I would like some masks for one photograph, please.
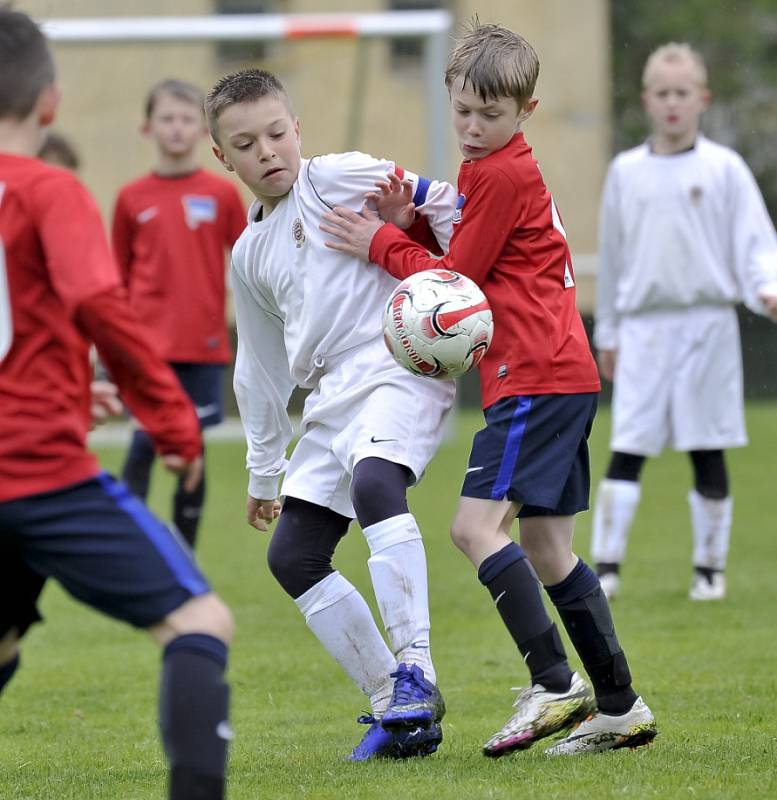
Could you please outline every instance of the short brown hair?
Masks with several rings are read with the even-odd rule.
[[[532,98],[539,72],[539,59],[531,45],[520,35],[499,25],[491,24],[482,24],[475,18],[465,33],[458,41],[449,57],[445,77],[445,83],[449,91],[454,81],[461,76],[483,100],[513,97],[521,109]]]
[[[63,135],[57,131],[49,130],[46,134],[44,141],[37,154],[38,158],[46,162],[62,166],[74,171],[78,170],[80,165],[80,159],[77,151],[70,141]]]
[[[26,14],[0,6],[0,118],[24,119],[31,113],[42,91],[55,82],[55,70],[53,59],[46,38],[36,23]]]
[[[205,112],[208,125],[212,137],[218,144],[218,118],[226,108],[234,104],[252,102],[267,96],[275,96],[282,100],[292,114],[290,99],[283,85],[275,75],[267,71],[254,68],[248,68],[230,74],[220,79],[206,96],[205,103]]]
[[[145,119],[149,120],[161,95],[166,94],[175,97],[175,98],[192,104],[202,111],[203,110],[204,94],[202,90],[193,84],[177,79],[167,79],[153,86],[147,96],[145,104]]]

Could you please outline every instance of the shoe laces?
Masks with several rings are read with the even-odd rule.
[[[513,707],[517,707],[525,697],[528,699],[528,697],[535,693],[536,686],[533,685],[528,687],[511,687],[510,691],[519,693],[513,703]]]
[[[432,690],[423,678],[419,679],[414,668],[408,669],[401,664],[396,672],[390,674],[391,677],[396,679],[392,699],[393,703],[406,704],[418,699],[419,693],[425,697],[432,694]]]

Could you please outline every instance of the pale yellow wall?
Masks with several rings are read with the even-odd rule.
[[[301,120],[305,155],[355,148],[394,159],[412,169],[425,172],[427,165],[424,81],[422,69],[392,70],[385,41],[315,40],[269,45],[265,62],[220,63],[211,44],[165,44],[55,45],[55,51],[64,98],[57,127],[75,141],[84,162],[82,177],[96,195],[107,218],[118,186],[151,168],[154,148],[139,135],[144,97],[150,85],[166,77],[179,77],[208,88],[225,72],[251,63],[275,71],[288,87]],[[478,13],[481,20],[499,22],[524,34],[540,53],[541,73],[537,91],[541,103],[534,117],[526,124],[526,133],[560,209],[573,251],[582,267],[596,247],[596,218],[599,193],[609,152],[609,53],[607,0],[459,0],[450,4],[459,23]],[[92,16],[191,15],[212,13],[212,0],[60,0],[17,0],[16,6],[38,18]],[[366,12],[387,10],[383,0],[287,0],[276,5],[286,12]],[[579,274],[579,294],[582,307],[590,306],[590,281]],[[451,136],[448,175],[441,176],[454,181],[459,158]],[[362,96],[356,117],[358,137],[354,140],[350,114],[354,96]],[[204,165],[220,169],[203,141],[201,157]]]

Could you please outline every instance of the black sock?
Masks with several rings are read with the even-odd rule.
[[[613,573],[617,575],[620,571],[620,564],[615,562],[596,562],[596,575],[601,576],[607,574]]]
[[[479,567],[478,577],[491,593],[498,611],[530,670],[532,684],[541,684],[546,689],[553,692],[562,692],[569,688],[572,676],[558,632],[547,613],[543,603],[538,581],[521,547],[512,541],[498,552],[485,559]]]
[[[186,492],[183,487],[183,479],[179,480],[173,501],[173,521],[180,533],[192,549],[194,548],[205,498],[205,473],[203,472],[202,479],[193,492]]]
[[[569,636],[591,679],[599,709],[605,713],[616,714],[626,713],[632,706],[637,696],[632,688],[629,667],[616,635],[608,603],[595,574],[581,559],[569,575],[560,583],[545,587],[561,618]]]
[[[0,693],[10,680],[18,668],[20,659],[18,652],[11,660],[0,665]]]
[[[228,741],[231,736],[228,720],[229,688],[223,678],[227,657],[227,647],[222,641],[205,634],[186,634],[178,637],[168,644],[164,651],[159,704],[160,730],[170,769],[169,800],[223,800]]]
[[[706,567],[695,566],[694,569],[697,574],[705,578],[708,583],[712,584],[713,582],[714,575],[722,571]]]
[[[145,431],[135,429],[122,471],[121,480],[127,485],[131,492],[142,499],[146,499],[148,493],[151,470],[155,457],[155,450],[151,439]]]

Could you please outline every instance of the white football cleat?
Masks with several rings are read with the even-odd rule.
[[[620,580],[618,573],[612,571],[606,572],[598,576],[602,591],[608,601],[612,601],[617,595],[619,590]]]
[[[491,757],[499,757],[519,749],[527,749],[537,740],[569,727],[575,723],[586,718],[595,708],[595,701],[592,688],[578,673],[573,673],[569,690],[559,693],[548,692],[540,683],[523,690],[514,703],[516,711],[503,728],[492,736],[483,747],[484,754]]]
[[[655,718],[640,696],[629,711],[621,715],[611,715],[598,711],[583,722],[570,734],[545,751],[546,755],[574,755],[600,752],[627,747],[632,749],[650,743],[657,734]]]
[[[720,572],[714,572],[710,579],[699,573],[695,573],[689,593],[689,599],[696,601],[711,601],[724,599],[726,595],[726,579],[724,573]]]

